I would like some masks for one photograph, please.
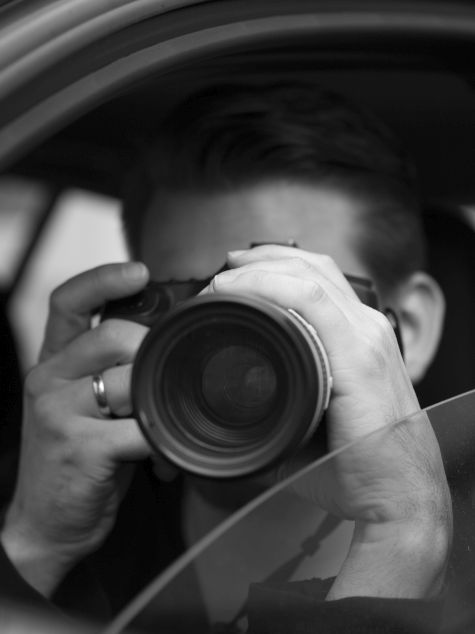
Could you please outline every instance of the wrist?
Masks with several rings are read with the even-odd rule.
[[[331,600],[352,596],[367,596],[385,598],[429,599],[437,596],[443,588],[451,542],[451,524],[424,522],[395,521],[382,524],[356,523],[353,538],[348,555],[326,599]]]
[[[20,526],[8,521],[8,515],[0,534],[0,540],[6,554],[12,564],[23,579],[31,586],[46,598],[51,597],[58,585],[73,566],[74,562],[67,560],[54,548],[49,546],[31,532]]]

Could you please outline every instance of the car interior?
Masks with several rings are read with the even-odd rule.
[[[86,60],[60,60],[58,69],[37,81],[38,89],[53,96],[62,94],[59,87],[45,85],[45,80],[53,83],[67,67],[71,77],[80,73],[95,86],[77,86],[78,113],[59,113],[58,119],[70,119],[67,123],[36,121],[36,128],[27,141],[19,140],[10,160],[2,159],[4,176],[19,176],[41,184],[48,193],[27,247],[8,288],[3,289],[4,302],[12,295],[61,192],[69,188],[79,188],[120,199],[124,178],[137,152],[153,133],[158,120],[180,99],[193,90],[213,83],[283,81],[297,75],[346,94],[381,117],[402,140],[417,165],[430,247],[430,268],[448,296],[448,309],[445,335],[436,359],[427,376],[418,388],[421,404],[427,406],[471,388],[475,384],[474,337],[471,318],[474,265],[473,235],[475,190],[471,176],[475,161],[475,100],[472,69],[467,67],[466,42],[452,42],[446,47],[436,41],[413,38],[394,29],[391,37],[373,36],[355,42],[350,35],[340,33],[341,42],[331,44],[313,33],[265,34],[248,35],[242,44],[218,42],[216,51],[172,61],[165,68],[148,72],[143,61],[139,80],[137,68],[127,69],[123,57],[125,48],[143,52],[158,35],[149,22],[130,27],[130,33],[119,33],[100,50],[88,49]],[[101,72],[115,55],[124,75],[120,89],[110,87],[106,96],[101,84],[95,85],[92,79]],[[188,19],[198,33],[199,21],[217,21],[213,3],[205,3],[200,12],[192,5]],[[239,3],[230,3],[225,16],[229,24],[238,17]],[[23,95],[16,93],[6,104],[21,108]],[[168,14],[159,22],[163,31],[172,25]],[[8,121],[4,125],[4,134],[13,123]],[[293,17],[300,17],[295,6]],[[63,110],[72,110],[69,103]]]
[[[158,122],[178,101],[197,88],[216,83],[245,82],[259,84],[301,77],[341,92],[376,113],[401,138],[418,169],[429,250],[429,270],[439,282],[447,299],[446,325],[440,348],[428,374],[416,388],[422,407],[428,407],[473,389],[475,385],[475,111],[475,16],[466,2],[345,2],[333,3],[301,1],[278,2],[224,0],[220,2],[180,2],[165,12],[132,13],[115,27],[103,32],[92,19],[83,22],[83,31],[61,49],[43,50],[43,61],[24,58],[13,79],[14,62],[0,66],[0,184],[14,178],[40,185],[46,193],[13,275],[1,290],[1,336],[3,356],[0,379],[9,397],[8,410],[2,416],[1,441],[3,448],[18,443],[21,402],[21,376],[8,310],[63,191],[75,188],[121,200],[123,181],[138,152],[153,134]],[[475,589],[475,541],[464,533],[455,548],[457,565],[470,566],[471,590]],[[472,496],[475,474],[453,474],[454,485],[464,488],[464,514],[473,513]],[[8,2],[0,11],[0,28],[16,15]],[[11,464],[1,463],[0,478],[11,477]],[[475,443],[469,453],[475,455]]]

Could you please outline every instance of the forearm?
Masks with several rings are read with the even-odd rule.
[[[327,600],[331,600],[359,596],[390,598],[428,599],[435,597],[442,591],[450,547],[451,537],[451,530],[449,525],[442,524],[436,525],[425,523],[392,522],[384,525],[357,524],[351,546],[347,557],[327,596]]]

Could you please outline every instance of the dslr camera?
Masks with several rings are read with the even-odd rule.
[[[329,403],[332,382],[327,355],[316,330],[297,313],[256,297],[218,294],[197,296],[199,292],[208,285],[212,278],[202,280],[150,282],[142,292],[127,298],[107,303],[102,312],[102,319],[117,318],[131,320],[150,327],[134,361],[132,376],[132,398],[134,414],[142,431],[154,450],[161,453],[180,468],[201,476],[216,478],[233,478],[245,476],[266,469],[290,456],[306,444],[315,432]],[[377,298],[371,282],[365,279],[346,276],[363,303],[377,308]]]

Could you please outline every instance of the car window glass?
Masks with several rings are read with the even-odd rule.
[[[46,196],[46,188],[39,183],[18,178],[4,177],[0,181],[0,285],[4,288],[11,283],[16,269],[30,239]]]
[[[46,321],[49,295],[54,288],[70,277],[84,270],[100,264],[127,259],[125,244],[120,227],[119,205],[117,200],[80,190],[68,190],[60,196],[21,281],[12,298],[10,306],[10,316],[15,327],[21,350],[22,367],[26,370],[36,361]]]
[[[474,477],[473,456],[475,425],[474,413],[475,389],[381,428],[309,465],[263,493],[207,534],[150,583],[101,634],[148,631],[181,633],[196,631],[208,634],[245,632],[247,625],[247,596],[254,583],[261,583],[280,590],[270,595],[260,609],[271,609],[274,600],[276,615],[281,609],[282,591],[287,583],[332,578],[337,574],[345,558],[352,537],[353,523],[331,515],[318,504],[314,495],[316,482],[329,482],[327,475],[338,461],[357,455],[383,455],[394,439],[413,432],[415,437],[430,420],[438,441],[452,497],[454,520],[454,536],[445,589],[444,631],[472,632],[475,616],[473,601],[467,601],[467,596],[471,591],[474,571],[473,504]],[[418,634],[428,631],[423,621],[410,622],[411,614],[407,615],[403,630]],[[318,596],[313,585],[313,596],[317,600],[312,613],[317,620],[319,612],[318,602],[326,595]],[[398,632],[400,624],[391,623]],[[406,618],[402,610],[398,618]]]

